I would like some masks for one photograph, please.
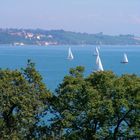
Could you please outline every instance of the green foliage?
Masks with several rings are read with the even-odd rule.
[[[8,140],[15,139],[24,139],[30,137],[35,126],[39,123],[41,114],[48,106],[47,105],[48,100],[50,97],[50,93],[42,82],[42,79],[40,75],[35,69],[34,64],[30,61],[28,61],[27,67],[21,71],[15,70],[0,70],[0,104],[1,102],[0,109],[0,139],[10,139]]]
[[[56,95],[53,98],[52,105],[53,110],[56,114],[56,117],[52,119],[52,124],[51,126],[56,138],[57,136],[61,139],[85,140],[104,139],[112,139],[116,140],[119,138],[128,139],[132,138],[133,139],[138,139],[140,136],[140,126],[139,128],[140,120],[140,78],[134,75],[122,75],[120,78],[113,73],[109,71],[103,72],[98,72],[92,73],[89,77],[85,78],[83,76],[83,67],[78,67],[70,70],[70,75],[65,77],[63,81],[60,85],[56,91]]]
[[[140,76],[126,74],[121,76],[116,76],[112,71],[99,72],[95,72],[87,77],[84,77],[84,68],[80,66],[75,68],[70,69],[69,75],[65,76],[62,83],[58,87],[52,97],[50,92],[42,82],[42,78],[38,72],[36,71],[34,63],[28,60],[27,67],[21,70],[0,70],[0,104],[1,102],[0,111],[0,139],[9,140],[20,140],[24,139],[41,140],[87,140],[104,139],[108,140],[129,139],[134,139],[138,140],[140,136]],[[50,117],[50,122],[46,123],[42,123],[42,117],[47,117],[48,113],[52,113]]]

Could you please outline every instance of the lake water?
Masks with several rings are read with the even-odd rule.
[[[25,67],[27,63],[27,60],[30,59],[34,62],[35,62],[37,70],[40,72],[43,77],[43,81],[46,83],[48,88],[52,90],[54,90],[63,79],[64,76],[68,74],[70,68],[73,67],[80,66],[84,66],[85,68],[85,75],[87,75],[94,71],[96,67],[95,64],[96,56],[93,55],[96,46],[87,45],[83,46],[49,46],[45,47],[41,46],[11,46],[1,45],[0,48],[0,68],[20,69],[21,67]],[[100,47],[100,55],[104,69],[107,70],[111,70],[115,73],[119,75],[126,73],[140,75],[140,46],[104,46],[104,45]],[[120,63],[122,59],[124,51],[125,52],[126,52],[128,56],[129,62],[128,64],[124,64]],[[68,52],[68,48],[71,47],[74,56],[74,60],[70,61],[67,58]]]

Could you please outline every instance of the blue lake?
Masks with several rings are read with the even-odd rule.
[[[84,45],[86,46],[46,46],[48,47],[40,46],[11,46],[1,45],[0,48],[0,68],[20,69],[21,67],[25,67],[27,63],[27,60],[30,59],[34,62],[35,62],[37,70],[40,72],[43,77],[43,81],[46,83],[48,88],[52,90],[54,90],[63,79],[63,77],[69,73],[69,69],[80,65],[85,67],[85,74],[86,76],[95,70],[96,66],[95,64],[96,56],[93,55],[96,46]],[[100,47],[100,55],[104,69],[105,70],[111,70],[115,73],[119,75],[127,73],[140,75],[140,46],[104,46],[104,45]],[[74,60],[70,61],[67,58],[68,52],[68,48],[71,47],[74,56]],[[120,63],[122,59],[124,51],[128,56],[129,62],[128,64],[124,64]]]

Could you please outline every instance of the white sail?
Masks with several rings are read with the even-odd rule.
[[[95,56],[99,55],[99,50],[97,46],[95,49],[94,55],[97,55]]]
[[[128,63],[128,60],[127,55],[128,54],[124,53],[122,63]]]
[[[97,67],[97,71],[104,71],[102,63],[99,55],[97,55],[96,62]]]
[[[71,48],[69,48],[68,53],[68,59],[70,60],[74,59],[74,57],[72,53]]]

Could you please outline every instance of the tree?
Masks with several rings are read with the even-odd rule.
[[[115,89],[113,98],[114,114],[115,117],[112,118],[112,122],[115,127],[114,129],[113,136],[114,139],[117,139],[117,137],[124,137],[128,139],[139,139],[140,137],[140,125],[139,127],[140,121],[140,78],[135,75],[130,75],[124,74],[126,75],[123,75],[115,81],[115,85],[116,89]]]
[[[56,93],[53,97],[52,104],[52,110],[55,114],[55,118],[52,118],[52,123],[51,127],[53,132],[54,132],[54,136],[60,139],[86,140],[103,139],[112,139],[116,140],[119,138],[134,139],[138,139],[140,136],[140,126],[139,128],[140,120],[140,78],[134,75],[123,75],[119,77],[110,71],[100,72],[95,72],[90,75],[87,78],[83,76],[84,69],[82,67],[78,67],[70,70],[70,76],[65,76],[63,82],[59,86],[56,91]]]
[[[50,92],[42,81],[40,74],[36,71],[34,63],[29,60],[26,68],[21,70],[0,70],[0,104],[1,102],[0,111],[0,139],[14,140],[23,139],[37,139],[44,140],[42,139],[55,140],[90,140],[101,139],[108,140],[127,139],[138,140],[140,136],[140,77],[133,75],[128,75],[116,76],[112,71],[94,72],[87,77],[84,77],[84,68],[80,66],[72,69],[70,69],[70,74],[64,77],[63,81],[58,87],[52,96]],[[42,123],[42,117],[47,117],[48,112],[51,113],[51,123]]]
[[[0,69],[0,104],[1,102],[0,109],[0,139],[5,139],[9,140],[14,139],[31,139],[32,136],[36,137],[35,127],[36,128],[39,126],[40,120],[44,110],[47,110],[49,98],[51,97],[50,91],[46,88],[45,84],[43,84],[41,75],[36,71],[34,63],[33,63],[29,60],[26,68],[21,70],[22,71],[16,70],[10,70],[8,69],[4,70]]]

